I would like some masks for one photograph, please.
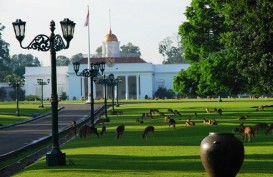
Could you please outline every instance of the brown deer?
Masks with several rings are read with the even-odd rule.
[[[171,125],[172,126],[173,126],[174,129],[176,125],[176,121],[175,120],[171,118],[170,120],[169,118],[169,129]]]
[[[138,123],[143,124],[145,122],[143,120],[139,120],[139,118],[137,118],[136,121]]]
[[[146,136],[147,138],[148,133],[154,133],[155,129],[154,126],[147,126],[144,130],[144,132],[142,136],[143,140]]]
[[[220,117],[222,114],[222,109],[217,109],[217,111],[216,111],[219,115]]]
[[[255,134],[253,128],[249,126],[245,126],[242,124],[241,123],[240,127],[235,128],[233,129],[233,133],[241,133],[242,135],[242,139],[244,143],[246,138],[247,137],[249,142],[251,142],[253,137],[254,137]]]
[[[260,130],[264,129],[266,135],[266,132],[269,127],[270,126],[266,123],[257,123],[253,128],[255,132],[256,135],[258,132],[258,130]]]
[[[261,105],[257,107],[256,111],[263,111],[264,110],[264,106],[262,105]]]
[[[157,109],[150,109],[150,114],[160,113],[159,112],[159,110]]]
[[[243,120],[243,121],[247,119],[249,116],[247,115],[243,116],[241,116],[237,119],[239,120]]]
[[[209,120],[209,124],[212,125],[218,125],[217,121],[214,119],[213,120]]]
[[[142,119],[145,118],[153,118],[152,114],[150,113],[142,113]]]
[[[170,120],[172,118],[168,115],[167,115],[165,116],[164,117],[164,118],[166,122]]]
[[[91,127],[87,125],[85,125],[81,127],[79,131],[79,134],[80,138],[85,138],[87,135],[92,134],[96,134],[99,139],[99,134],[96,127],[92,126]]]
[[[213,125],[217,125],[218,124],[216,120],[215,119],[211,120],[209,120],[205,118],[204,117],[203,123],[206,124]]]
[[[203,118],[203,123],[205,124],[209,124],[209,120],[205,118]]]
[[[120,139],[118,138],[124,133],[125,127],[123,124],[121,125],[119,125],[116,129],[116,139]]]
[[[188,126],[194,126],[196,124],[192,121],[190,120],[192,119],[187,119],[185,125]]]

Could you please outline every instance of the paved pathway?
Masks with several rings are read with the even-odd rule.
[[[52,134],[52,130],[51,126],[52,122],[52,115],[50,114],[46,116],[33,121],[28,122],[23,124],[12,126],[8,128],[2,129],[0,131],[0,156],[19,149],[36,141],[44,138]],[[79,120],[90,115],[90,104],[59,104],[60,107],[65,107],[58,113],[59,123],[59,130],[71,125],[72,120]],[[95,109],[99,108],[101,105],[95,103]]]

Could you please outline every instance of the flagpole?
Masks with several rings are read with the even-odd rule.
[[[88,16],[87,20],[89,21],[87,21],[88,27],[88,69],[91,69],[91,64],[90,49],[90,30],[89,15],[89,5],[87,6],[88,10]],[[91,88],[91,84],[94,84],[90,82],[92,81],[89,79],[88,82],[88,100],[87,102],[91,103],[91,96],[90,94],[92,93]]]

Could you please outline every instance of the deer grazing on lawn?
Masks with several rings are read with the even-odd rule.
[[[165,121],[167,122],[172,118],[168,115],[164,116]]]
[[[137,123],[143,124],[144,122],[144,121],[139,119],[138,117],[136,120]]]
[[[170,120],[169,118],[169,129],[171,125],[172,126],[173,126],[174,129],[176,125],[176,121],[175,120],[171,118]]]
[[[260,130],[264,129],[265,135],[266,133],[266,132],[269,127],[270,126],[266,123],[257,123],[253,128],[255,132],[256,135],[258,132],[258,130]]]
[[[150,109],[150,114],[154,114],[159,113],[159,110],[157,109]]]
[[[120,139],[118,138],[124,133],[125,127],[123,124],[121,125],[119,125],[116,129],[116,139]]]
[[[236,128],[233,129],[233,133],[238,133],[242,134],[242,139],[244,143],[246,138],[247,137],[249,142],[251,142],[253,137],[254,137],[255,133],[252,127],[248,126],[244,126],[243,124],[240,124],[240,126]]]
[[[154,126],[147,126],[144,130],[144,132],[142,136],[143,139],[147,137],[148,133],[154,133],[155,129]]]
[[[243,120],[243,121],[247,119],[249,116],[247,115],[243,116],[241,116],[237,119],[239,120]]]
[[[195,124],[196,123],[190,120],[192,119],[187,119],[185,125],[188,126],[194,126]]]
[[[204,119],[203,122],[204,124],[213,125],[217,125],[218,124],[216,120],[215,119],[211,120],[204,118],[202,119]]]
[[[85,125],[81,127],[79,131],[79,134],[80,138],[85,138],[87,135],[92,134],[96,134],[99,139],[99,134],[96,127],[92,126],[91,127],[87,125]]]

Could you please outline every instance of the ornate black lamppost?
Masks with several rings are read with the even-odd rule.
[[[50,28],[51,34],[48,36],[43,34],[37,35],[27,47],[22,47],[22,42],[25,36],[25,26],[26,22],[21,21],[21,19],[17,19],[16,22],[12,23],[14,28],[15,34],[17,39],[20,43],[20,46],[24,49],[32,49],[40,51],[45,52],[50,50],[51,60],[51,81],[52,93],[51,97],[52,115],[52,135],[53,143],[52,147],[51,152],[47,153],[46,157],[46,161],[48,166],[58,166],[66,164],[66,160],[65,153],[62,153],[59,147],[58,136],[58,101],[57,88],[56,65],[56,52],[65,49],[69,48],[69,44],[73,37],[74,31],[75,23],[67,18],[60,22],[63,34],[63,36],[67,43],[66,46],[61,36],[57,34],[57,35],[54,34],[55,26],[55,22],[53,21],[50,22]]]
[[[96,63],[95,64],[91,63],[90,69],[84,69],[82,72],[78,74],[80,66],[80,63],[78,62],[74,62],[76,63],[73,63],[74,70],[77,76],[90,77],[91,79],[91,83],[90,81],[91,87],[91,111],[90,116],[91,122],[91,126],[95,126],[94,123],[94,101],[93,90],[93,86],[94,78],[98,76],[100,74],[100,70],[102,75],[103,73],[105,68],[105,64],[104,62]]]
[[[17,80],[14,82],[9,82],[9,86],[13,87],[15,89],[16,95],[16,111],[15,115],[18,116],[20,116],[19,109],[19,105],[18,92],[18,88],[19,88],[24,86],[24,81],[22,80]]]
[[[50,79],[47,79],[47,82],[44,82],[43,79],[37,79],[38,86],[39,85],[41,85],[41,104],[42,105],[38,106],[44,108],[43,101],[43,87],[44,85],[48,85],[50,81]]]
[[[108,122],[110,121],[107,114],[107,86],[109,83],[109,79],[107,78],[106,77],[105,73],[102,80],[101,78],[98,82],[99,84],[104,85],[104,101],[105,115],[105,121]]]
[[[109,85],[111,86],[112,92],[112,115],[114,112],[114,86],[116,85],[114,77],[114,74],[110,74],[109,77],[109,82],[110,80]]]
[[[120,82],[121,84],[122,80],[119,78],[117,78],[116,77],[115,82],[117,86],[117,90],[116,99],[116,107],[119,107],[118,98],[118,92],[119,94],[118,90],[119,86],[118,88]]]

